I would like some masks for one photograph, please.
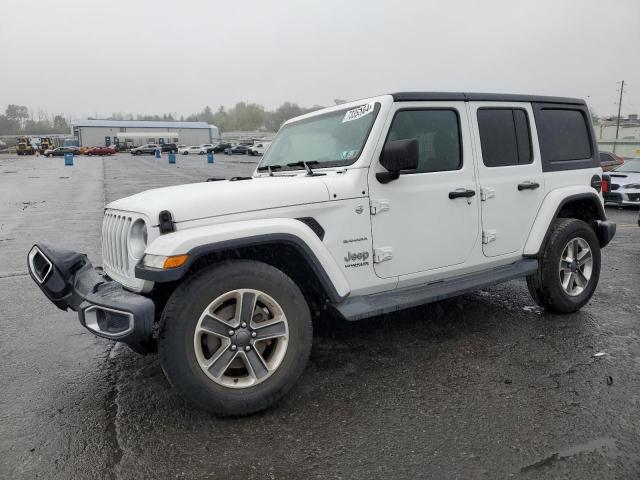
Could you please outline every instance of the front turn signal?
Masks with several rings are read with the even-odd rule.
[[[189,258],[189,254],[181,254],[183,255],[170,256],[166,258],[163,265],[163,269],[170,269],[179,267],[185,264]]]

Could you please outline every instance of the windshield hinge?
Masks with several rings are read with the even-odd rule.
[[[370,211],[371,215],[375,215],[382,212],[391,210],[390,209],[390,204],[389,200],[383,199],[379,199],[381,200],[372,200],[370,204]]]

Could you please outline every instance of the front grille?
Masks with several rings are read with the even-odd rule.
[[[102,250],[104,267],[108,270],[114,271],[124,276],[129,276],[129,271],[128,236],[132,221],[132,217],[120,213],[110,212],[106,212],[103,219],[102,232]]]
[[[627,194],[629,201],[638,202],[640,202],[640,193],[631,193]]]

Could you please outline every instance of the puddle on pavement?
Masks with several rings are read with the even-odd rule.
[[[572,446],[562,449],[548,457],[534,463],[521,468],[522,473],[551,465],[557,461],[578,455],[584,453],[598,452],[610,458],[614,458],[617,454],[616,440],[612,438],[598,438],[585,443]]]

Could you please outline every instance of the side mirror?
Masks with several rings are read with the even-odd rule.
[[[389,141],[384,146],[380,159],[380,164],[389,171],[385,172],[378,172],[375,176],[380,183],[388,183],[393,180],[398,179],[401,170],[409,170],[418,168],[419,158],[419,147],[417,139],[404,139]]]

